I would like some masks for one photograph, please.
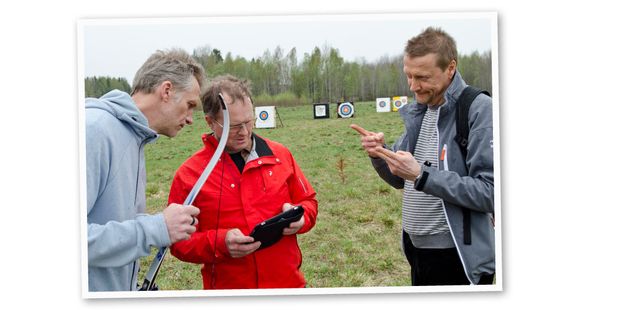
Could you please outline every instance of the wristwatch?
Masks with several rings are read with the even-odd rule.
[[[427,161],[426,160],[421,168],[421,172],[416,178],[414,182],[414,188],[420,192],[423,188],[427,180],[429,173],[425,169],[425,167],[429,167],[431,166],[431,162]]]

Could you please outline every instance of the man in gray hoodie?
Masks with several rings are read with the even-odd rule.
[[[407,42],[403,63],[409,86],[414,93],[417,103],[404,106],[399,111],[405,125],[405,132],[390,149],[386,148],[383,133],[370,132],[356,125],[351,126],[362,135],[361,141],[380,177],[395,188],[403,188],[402,235],[404,252],[411,267],[412,285],[449,285],[492,284],[495,271],[495,241],[492,219],[494,204],[492,101],[489,96],[480,93],[471,104],[468,115],[469,133],[466,154],[455,141],[456,131],[456,112],[459,98],[467,86],[457,70],[457,53],[455,41],[441,29],[429,28]]]
[[[146,208],[145,186],[146,178],[144,151],[145,145],[156,140],[160,134],[173,138],[186,125],[192,124],[193,109],[199,104],[204,74],[202,66],[193,60],[189,54],[182,50],[174,49],[166,51],[156,51],[135,74],[131,95],[114,89],[100,98],[87,98],[85,106],[87,198],[88,280],[89,291],[129,291],[137,289],[137,275],[139,268],[139,258],[150,254],[150,247],[166,247],[178,241],[187,239],[195,230],[196,219],[199,209],[193,206],[170,205],[161,213],[154,215],[145,214]]]

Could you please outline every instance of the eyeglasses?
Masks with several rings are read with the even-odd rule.
[[[235,133],[233,134],[240,132],[243,128],[247,130],[248,132],[251,128],[252,129],[255,118],[252,118],[251,120],[238,124],[234,125],[230,125],[230,133]],[[216,124],[223,128],[223,125],[219,123],[216,119],[213,119]]]

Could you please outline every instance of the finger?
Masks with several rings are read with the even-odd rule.
[[[247,253],[245,254],[249,254],[255,251],[261,246],[261,242],[259,241],[246,245],[248,246]]]
[[[196,227],[194,226],[189,226],[188,230],[187,228],[187,233],[192,234],[196,231]]]
[[[240,256],[245,256],[258,249],[261,244],[262,243],[258,241],[256,242],[249,243],[243,244],[239,244],[235,246],[233,251],[237,253],[239,257]]]
[[[393,158],[397,158],[396,153],[393,152],[387,149],[380,146],[376,147],[375,146],[375,151],[378,153],[382,154],[387,157]]]
[[[384,134],[383,132],[379,132],[375,134],[375,140],[378,141],[384,141]]]
[[[376,147],[375,147],[374,151],[378,154],[377,155],[383,159],[392,159],[396,158],[396,153],[393,152],[380,146]]]
[[[291,228],[298,228],[302,226],[303,224],[303,217],[305,216],[302,216],[299,220],[291,223],[290,224],[288,227]]]
[[[186,213],[192,216],[195,216],[199,214],[200,213],[200,209],[194,206],[190,205],[186,205],[185,207]]]
[[[366,135],[368,136],[363,136],[361,137],[361,141],[364,143],[374,143],[376,145],[381,145],[377,143],[378,139],[373,135]]]
[[[399,163],[399,162],[393,155],[389,153],[385,153],[375,152],[377,153],[376,155],[385,161],[387,165],[392,172],[394,172],[394,170],[398,169]],[[379,149],[383,150],[385,149],[381,148]]]
[[[243,244],[253,243],[255,241],[253,237],[247,236],[241,235],[243,236],[236,236],[231,240],[233,244],[234,243],[242,245]]]
[[[351,124],[350,127],[356,131],[361,135],[363,136],[367,136],[371,134],[372,133],[363,128],[355,124]]]

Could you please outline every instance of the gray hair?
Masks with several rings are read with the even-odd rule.
[[[148,58],[136,73],[133,82],[131,94],[132,95],[138,92],[143,92],[147,94],[154,92],[157,86],[166,81],[170,81],[174,87],[177,87],[178,91],[182,92],[189,91],[192,85],[192,81],[191,77],[195,77],[201,89],[205,76],[204,68],[184,50],[175,48],[163,51],[158,50]]]

